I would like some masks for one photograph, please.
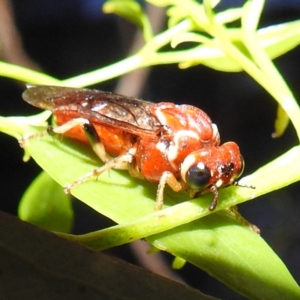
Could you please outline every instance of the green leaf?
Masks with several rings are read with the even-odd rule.
[[[105,2],[102,8],[105,13],[113,13],[118,15],[126,19],[131,22],[137,26],[142,30],[144,38],[146,41],[150,40],[153,36],[151,25],[148,18],[140,4],[134,0],[110,0]]]
[[[127,172],[111,170],[102,174],[98,179],[94,178],[72,190],[72,194],[79,198],[88,205],[104,215],[116,221],[123,222],[131,220],[134,216],[139,217],[142,209],[144,215],[153,211],[154,206],[155,192],[154,185],[148,184],[149,189],[152,185],[152,191],[147,191],[143,198],[144,202],[141,210],[137,209],[141,205],[136,192],[141,193],[143,189],[138,180],[132,181]],[[31,139],[26,145],[26,149],[40,166],[56,181],[63,186],[67,185],[92,170],[102,165],[102,163],[94,153],[91,148],[63,137],[63,141],[45,135],[42,139]]]
[[[184,19],[188,17],[187,13],[188,13],[187,11],[182,9],[179,7],[175,6],[171,6],[171,7],[167,9],[166,13],[168,17],[168,28],[172,28],[173,27],[177,24]]]
[[[285,131],[289,123],[289,118],[285,111],[283,110],[282,106],[279,105],[277,109],[277,114],[274,126],[275,130],[275,131],[272,135],[272,137],[276,138],[281,136]]]
[[[214,18],[215,22],[222,24],[230,23],[236,21],[240,19],[242,14],[242,8],[236,7],[238,8],[233,8],[217,13]]]
[[[202,44],[190,50],[186,50],[186,57],[190,59],[188,61],[178,63],[180,68],[186,68],[200,64],[204,65],[208,67],[219,71],[228,72],[239,72],[243,71],[241,65],[235,60],[227,56],[222,50],[207,44]]]
[[[237,291],[254,299],[260,299],[261,292],[266,296],[262,299],[274,299],[283,294],[289,299],[299,299],[300,293],[298,286],[281,261],[262,239],[259,235],[253,232],[239,220],[223,212],[180,226],[184,222],[188,222],[189,216],[195,213],[208,212],[208,204],[211,200],[211,195],[174,205],[178,201],[188,198],[185,193],[174,193],[168,190],[165,195],[166,204],[169,208],[153,214],[154,202],[157,186],[147,182],[133,179],[125,172],[112,171],[103,174],[96,180],[89,181],[76,188],[72,191],[75,196],[98,211],[119,223],[121,227],[116,227],[115,234],[109,233],[112,239],[122,239],[122,235],[130,232],[127,241],[137,238],[137,233],[154,243],[156,247],[174,254],[202,268]],[[39,140],[31,140],[26,147],[37,162],[56,180],[63,185],[71,182],[101,164],[90,148],[64,138],[62,142],[46,136]],[[258,183],[257,190],[246,189],[233,187],[221,191],[220,195],[222,200],[217,209],[221,209],[239,199],[238,193],[248,195],[248,199],[253,198],[255,193],[266,187],[261,187]],[[149,237],[151,235],[172,228],[171,230]],[[274,175],[275,169],[270,166]],[[256,265],[259,274],[255,273]],[[260,177],[257,182],[263,182]],[[144,224],[141,218],[146,218]],[[106,243],[101,238],[100,243]],[[300,152],[295,149],[295,154]],[[94,238],[93,243],[98,243]]]
[[[73,212],[70,197],[64,193],[60,185],[55,182],[47,173],[43,172],[33,181],[24,194],[20,202],[18,211],[19,217],[23,220],[48,230],[60,232],[70,232],[73,224]]]
[[[145,0],[148,2],[154,5],[159,7],[163,7],[167,6],[172,5],[174,4],[174,0]],[[190,1],[185,1],[188,2]]]
[[[268,54],[270,58],[274,59],[288,52],[296,47],[300,44],[300,21],[298,20],[296,21],[288,22],[259,29],[257,33],[260,41],[260,45],[265,49]]]
[[[30,129],[31,128],[27,126],[39,126],[43,127],[47,125],[47,119],[50,117],[51,113],[50,111],[44,111],[41,113],[28,117],[1,117],[0,115],[0,131],[18,139],[20,139],[24,133]]]
[[[283,299],[300,299],[300,295],[299,288],[283,263],[270,248],[265,241],[256,234],[239,225],[233,220],[229,220],[225,213],[218,213],[154,236],[147,239],[157,247],[167,251],[186,260],[204,270],[246,297],[252,299],[262,299],[266,300]]]
[[[180,63],[180,67],[185,68],[199,64],[202,64],[213,69],[226,72],[238,72],[243,71],[243,69],[239,62],[227,55],[220,46],[216,39],[210,39],[201,34],[191,33],[183,33],[174,37],[175,44],[182,42],[195,42],[202,43],[200,45],[185,51],[186,55],[189,60]],[[271,59],[274,59],[288,52],[300,44],[300,21],[295,21],[277,25],[275,25],[260,29],[257,31],[257,35],[260,45]],[[227,29],[228,37],[235,46],[240,51],[250,58],[249,54],[242,41],[243,34],[241,29]]]

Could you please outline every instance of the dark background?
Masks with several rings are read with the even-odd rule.
[[[245,73],[222,73],[200,66],[181,71],[174,65],[152,67],[142,94],[138,96],[153,102],[170,101],[178,104],[183,103],[195,105],[204,110],[218,126],[222,141],[232,140],[238,143],[246,163],[245,176],[264,164],[275,158],[297,144],[297,139],[291,124],[281,138],[271,139],[277,106],[271,97]],[[133,28],[116,17],[103,15],[100,9],[102,1],[21,0],[12,1],[17,27],[22,37],[25,50],[43,71],[58,78],[66,78],[90,71],[117,61],[127,56]],[[261,229],[262,236],[282,259],[296,280],[300,283],[300,269],[299,258],[300,244],[299,197],[300,187],[297,183],[284,189],[269,194],[239,206],[239,209],[243,216]],[[23,150],[19,148],[16,140],[1,134],[0,144],[1,150],[0,163],[1,169],[0,200],[0,209],[16,215],[18,202],[24,191],[40,170],[34,162],[22,163]],[[35,108],[29,106],[22,100],[21,96],[24,86],[5,78],[0,78],[0,92],[1,98],[0,107],[1,115],[27,115],[38,112]],[[188,283],[206,293],[220,296],[224,299],[244,299],[195,267],[188,265],[178,272]],[[300,3],[295,1],[268,0],[260,26],[298,19],[300,15]],[[299,98],[299,81],[300,47],[275,60],[276,64],[297,98]],[[98,215],[77,201],[74,205],[76,212],[75,232],[87,232],[103,226],[103,221]],[[128,247],[121,247],[112,254],[124,257],[131,262],[137,261]],[[118,79],[93,86],[99,89],[113,91],[117,83]],[[240,5],[241,1],[223,0],[221,9],[228,5]],[[166,256],[167,261],[171,261],[170,257]]]

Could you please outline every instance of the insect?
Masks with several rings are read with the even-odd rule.
[[[169,185],[174,191],[187,190],[191,197],[203,192],[210,191],[213,195],[213,199],[209,207],[211,211],[216,208],[219,196],[218,189],[228,185],[238,185],[237,180],[244,170],[244,162],[236,143],[228,142],[220,145],[220,136],[216,125],[212,123],[208,115],[198,108],[190,105],[177,105],[167,102],[157,103],[157,104],[117,94],[95,90],[50,86],[29,86],[23,94],[24,100],[34,106],[52,111],[56,120],[58,127],[48,127],[47,132],[51,134],[61,134],[84,143],[90,144],[95,152],[104,163],[104,165],[92,171],[65,187],[66,193],[91,177],[98,176],[105,171],[112,169],[128,170],[133,177],[147,180],[154,183],[158,183],[155,210],[162,209],[165,185]],[[25,144],[33,136],[23,138],[21,145]]]

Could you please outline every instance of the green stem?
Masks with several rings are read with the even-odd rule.
[[[61,81],[61,84],[65,86],[76,87],[83,87],[91,85],[111,79],[120,76],[137,69],[142,66],[142,61],[141,56],[137,54],[123,60],[105,67],[77,76],[67,79]]]
[[[199,28],[203,28],[210,35],[220,42],[219,48],[226,53],[226,55],[237,62],[245,72],[246,72],[264,88],[283,108],[291,120],[297,132],[298,137],[300,141],[300,109],[292,93],[282,77],[262,47],[261,47],[257,38],[257,26],[264,4],[264,0],[255,0],[251,1],[247,1],[243,8],[242,27],[242,33],[243,41],[251,56],[250,58],[232,43],[232,38],[228,33],[228,29],[222,24],[216,22],[214,13],[212,9],[210,1],[204,1],[204,5],[206,16],[208,22],[205,27],[203,27],[204,22],[201,17],[194,12],[196,11],[190,11],[191,16]]]
[[[58,233],[61,236],[99,251],[127,243],[156,234],[193,221],[206,216],[211,213],[208,209],[211,198],[211,194],[201,196],[201,198],[195,199],[178,204],[148,215],[133,222],[128,223],[124,225],[119,225],[98,231],[82,235],[73,235]],[[300,176],[298,171],[300,168],[300,146],[296,146],[278,158],[258,170],[247,178],[243,178],[242,183],[245,184],[250,183],[257,188],[252,189],[241,187],[230,187],[219,191],[221,200],[214,213],[244,202],[288,185],[299,180]],[[282,173],[287,175],[282,177]],[[288,174],[285,170],[289,170]]]
[[[55,78],[40,72],[28,69],[27,68],[11,64],[6,62],[0,61],[0,76],[6,77],[27,83],[38,84],[42,84],[40,83],[51,85],[51,84],[55,85],[59,84],[59,80]]]
[[[220,37],[222,40],[223,45],[226,52],[229,56],[237,61],[247,73],[261,85],[265,90],[269,92],[280,105],[282,105],[285,110],[290,117],[294,125],[296,126],[300,119],[300,113],[299,108],[294,98],[286,84],[287,83],[283,83],[283,79],[277,76],[276,81],[274,75],[270,75],[270,68],[267,70],[262,70],[250,59],[246,56],[238,49],[226,40]],[[279,80],[280,82],[281,89],[276,89],[276,83],[277,85]],[[276,70],[276,74],[278,72],[274,65],[273,69]],[[300,139],[300,130],[298,135]]]
[[[249,51],[254,62],[255,62],[262,74],[259,83],[261,80],[265,81],[265,88],[275,98],[289,116],[297,132],[298,137],[300,140],[300,109],[290,89],[274,64],[264,50],[260,47],[256,29],[258,22],[258,16],[260,16],[264,3],[262,0],[256,0],[251,2],[247,2],[244,7],[244,13],[242,20],[243,40]]]
[[[170,42],[177,34],[190,30],[192,28],[192,24],[189,20],[185,20],[180,23],[156,36],[151,40],[136,54],[116,63],[88,73],[64,80],[61,82],[63,85],[80,87],[87,86],[104,81],[120,76],[137,69],[159,63],[160,61],[155,62],[152,57],[156,57],[156,51]]]
[[[59,233],[57,234],[61,236],[99,251],[134,241],[151,235],[156,234],[189,222],[192,218],[194,220],[199,218],[199,215],[206,215],[210,214],[209,209],[203,209],[191,202],[184,202],[184,203],[150,214],[133,222],[128,223],[124,225],[118,225],[98,231],[78,236]],[[193,215],[190,215],[191,211]]]
[[[256,38],[246,37],[247,41],[245,46],[249,46],[249,52],[255,48],[256,48],[253,53],[254,56],[250,58],[248,57],[236,47],[229,40],[224,27],[215,23],[211,25],[213,34],[221,42],[223,50],[228,56],[237,61],[244,70],[246,72],[264,88],[284,109],[288,115],[296,129],[299,140],[300,140],[300,127],[299,129],[300,112],[299,107],[293,95],[276,68],[262,48],[260,46]],[[260,59],[257,63],[256,59],[260,55]],[[250,43],[254,43],[253,47]],[[247,32],[246,35],[250,33]]]

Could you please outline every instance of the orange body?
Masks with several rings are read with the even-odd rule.
[[[84,143],[90,142],[82,128],[87,125],[93,127],[97,137],[98,143],[104,147],[99,156],[106,160],[111,156],[120,158],[110,163],[110,168],[120,168],[127,164],[129,172],[134,176],[158,183],[163,187],[167,183],[175,190],[185,189],[190,190],[193,194],[209,189],[216,195],[211,208],[215,207],[218,196],[217,189],[228,184],[233,184],[243,171],[243,160],[238,147],[233,141],[220,145],[220,139],[217,127],[203,111],[193,106],[187,105],[176,105],[172,103],[164,102],[156,104],[150,102],[115,94],[94,90],[44,86],[32,86],[24,92],[23,97],[26,101],[35,106],[52,111],[56,118],[57,124],[62,127],[66,124],[71,124],[68,128],[57,132]],[[78,118],[79,122],[71,122]]]

